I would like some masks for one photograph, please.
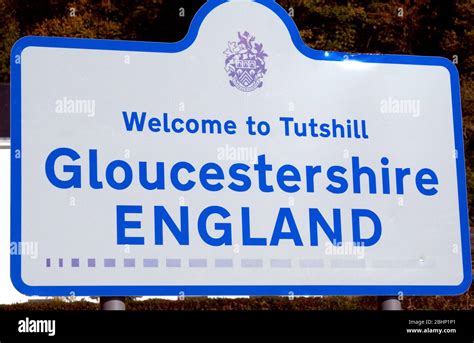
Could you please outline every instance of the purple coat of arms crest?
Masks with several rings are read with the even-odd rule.
[[[226,57],[225,62],[225,69],[228,75],[231,78],[230,85],[242,91],[249,92],[263,86],[263,77],[266,72],[265,63],[265,59],[268,55],[263,50],[263,43],[259,44],[255,42],[255,37],[246,32],[242,34],[239,31],[238,35],[239,41],[228,42],[228,47],[224,52]]]

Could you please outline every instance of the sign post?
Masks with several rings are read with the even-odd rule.
[[[383,297],[379,297],[379,306],[380,310],[402,310],[401,301],[397,298],[399,297],[389,296],[381,296]]]
[[[210,1],[195,15],[186,38],[175,44],[43,37],[24,37],[12,48],[12,245],[38,243],[38,258],[12,254],[12,280],[17,289],[28,295],[92,295],[96,296],[187,295],[448,295],[466,292],[471,282],[471,271],[458,70],[448,59],[437,57],[347,54],[312,50],[303,43],[290,16],[275,1]]]
[[[125,299],[124,297],[100,297],[100,309],[103,310],[126,310]]]

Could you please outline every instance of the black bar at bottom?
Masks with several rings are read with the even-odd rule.
[[[474,338],[474,312],[464,311],[384,311],[272,311],[157,311],[143,312],[133,311],[115,312],[93,311],[64,311],[60,312],[40,311],[10,311],[0,312],[0,342],[8,342],[15,338],[42,337],[47,339],[68,336],[132,336],[174,336],[186,335],[197,336],[206,335],[245,336],[252,335],[275,336],[296,336],[300,335],[333,337],[338,336],[363,336],[367,337],[384,336],[402,337],[417,339],[424,338],[456,342],[463,338],[471,343]],[[31,323],[35,320],[54,320],[54,336],[47,332],[39,333],[31,332]],[[30,326],[27,332],[19,332],[20,323]],[[43,328],[47,331],[47,322],[43,322]]]

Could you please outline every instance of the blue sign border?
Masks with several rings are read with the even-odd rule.
[[[472,278],[469,235],[468,214],[461,111],[460,100],[459,76],[456,68],[452,62],[446,58],[417,56],[350,54],[314,50],[305,45],[294,22],[285,10],[273,0],[256,0],[255,2],[263,5],[280,17],[287,28],[295,47],[304,55],[314,60],[341,61],[349,60],[370,63],[378,63],[443,66],[449,71],[452,96],[453,120],[455,135],[455,147],[458,153],[456,162],[463,265],[464,280],[458,285],[386,285],[382,286],[360,285],[343,286],[339,285],[274,285],[240,286],[221,285],[205,286],[41,286],[32,286],[25,283],[21,276],[21,255],[11,255],[11,279],[17,290],[27,295],[52,296],[50,295],[103,296],[173,295],[183,294],[188,295],[373,295],[451,295],[464,293],[470,286]],[[32,46],[85,49],[175,53],[186,49],[194,42],[204,18],[216,7],[226,2],[222,0],[209,0],[197,13],[191,23],[189,31],[184,39],[176,43],[162,43],[66,38],[40,37],[31,36],[22,38],[16,42],[11,51],[11,234],[11,242],[21,242],[21,158],[16,158],[21,152],[21,64],[17,62],[23,50]]]

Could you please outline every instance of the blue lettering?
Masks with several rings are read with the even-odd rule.
[[[352,220],[353,240],[354,244],[359,245],[366,246],[371,246],[377,243],[381,236],[382,226],[381,222],[379,218],[373,211],[366,209],[352,209]],[[368,238],[361,238],[360,218],[365,217],[371,220],[374,226],[374,231],[372,236]]]
[[[315,208],[310,208],[309,211],[310,237],[310,242],[311,246],[318,246],[318,232],[317,234],[318,222],[322,229],[333,245],[339,245],[342,241],[341,211],[341,210],[337,208],[333,209],[333,230],[324,218],[319,209]]]
[[[142,214],[142,206],[117,205],[116,210],[117,236],[117,244],[122,245],[144,245],[144,237],[128,237],[124,234],[126,229],[141,229],[141,221],[128,221],[124,218],[127,213]]]
[[[189,229],[188,206],[180,206],[180,212],[181,228],[178,227],[164,207],[165,206],[154,206],[155,228],[155,245],[163,245],[163,224],[165,223],[176,240],[180,245],[189,245]]]
[[[426,188],[425,185],[438,185],[438,180],[437,176],[434,171],[428,168],[424,168],[424,169],[419,170],[415,177],[416,181],[416,185],[419,192],[423,194],[423,195],[430,196],[437,194],[438,192],[437,188],[435,187]],[[425,178],[426,175],[429,178]]]
[[[65,156],[69,157],[73,162],[81,157],[75,150],[67,148],[59,148],[52,151],[48,156],[46,160],[45,167],[46,174],[49,181],[55,186],[62,189],[75,188],[81,188],[81,170],[80,166],[65,165],[62,170],[66,173],[72,173],[71,177],[66,180],[62,180],[57,177],[55,173],[55,166],[56,160],[60,157]]]
[[[146,117],[146,112],[142,112],[140,119],[138,119],[138,115],[135,111],[131,113],[131,118],[128,117],[128,113],[126,111],[122,111],[122,113],[125,125],[127,131],[132,131],[135,125],[137,131],[143,131],[143,129]]]
[[[232,232],[230,223],[218,223],[214,224],[214,229],[218,230],[223,232],[221,236],[217,238],[210,236],[207,229],[207,221],[210,216],[214,214],[218,214],[224,219],[230,216],[230,214],[225,208],[218,206],[211,206],[204,209],[199,216],[198,221],[198,230],[200,235],[204,242],[212,246],[228,245],[232,245]]]
[[[275,246],[279,245],[279,241],[282,239],[289,239],[293,240],[296,246],[302,246],[303,244],[295,221],[290,208],[280,208],[272,236],[270,244],[271,246]],[[287,224],[288,222],[289,232],[283,232],[283,227],[286,220]]]

